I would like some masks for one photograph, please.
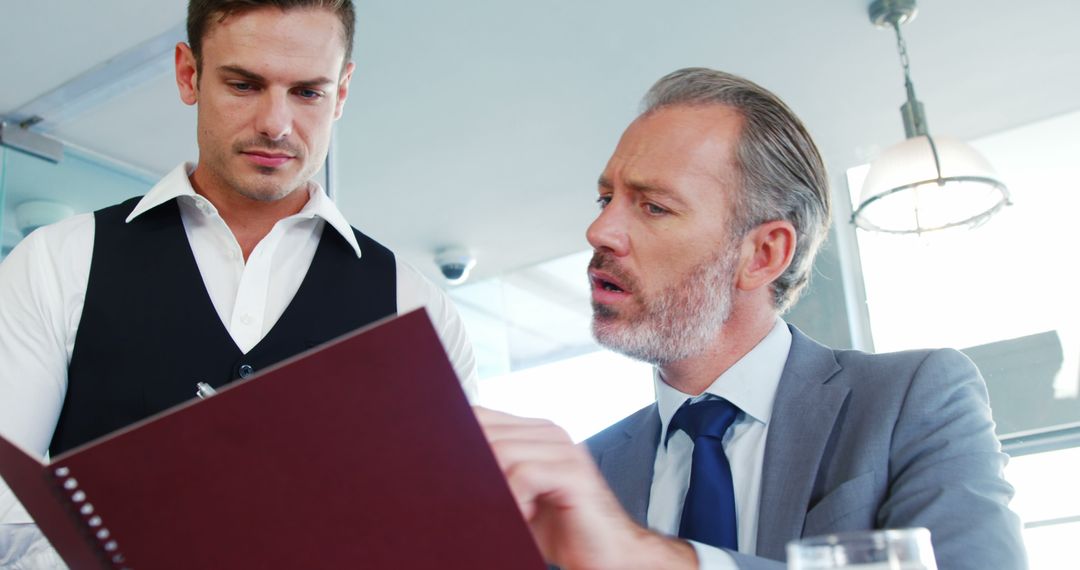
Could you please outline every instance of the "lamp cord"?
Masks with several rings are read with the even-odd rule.
[[[940,159],[937,150],[937,146],[929,134],[926,124],[925,116],[915,94],[913,83],[910,76],[910,63],[905,41],[900,30],[900,22],[895,18],[891,23],[897,38],[897,47],[903,69],[907,99],[907,105],[910,109],[910,119],[913,123],[914,133],[925,136],[929,144],[934,162],[938,186],[944,185]],[[918,207],[916,206],[915,213],[918,225]]]
[[[906,91],[908,103],[914,107],[918,104],[910,74],[910,63],[905,41],[900,30],[900,23],[895,20],[891,22],[896,34],[897,42],[897,47],[903,71]]]
[[[892,26],[895,31],[897,39],[897,47],[905,78],[906,85],[911,86],[910,73],[910,65],[909,58],[906,47],[906,43],[903,37],[900,29],[900,25],[898,21],[893,21]]]

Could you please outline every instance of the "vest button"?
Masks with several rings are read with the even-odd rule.
[[[251,365],[247,364],[243,364],[239,366],[238,371],[240,378],[246,378],[254,374],[254,369]]]

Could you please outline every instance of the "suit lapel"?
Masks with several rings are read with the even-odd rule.
[[[849,391],[848,387],[828,385],[828,381],[840,370],[833,351],[811,340],[792,326],[792,345],[778,388],[767,436],[762,477],[757,546],[757,555],[781,560],[785,559],[785,546],[789,540],[801,534],[814,483],[826,445],[840,411]]]
[[[647,527],[647,514],[656,453],[659,440],[660,420],[655,403],[627,421],[623,430],[624,440],[615,443],[601,453],[598,459],[599,469],[608,482],[610,487],[630,515],[640,524]]]

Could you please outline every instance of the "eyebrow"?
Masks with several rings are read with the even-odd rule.
[[[266,79],[261,75],[241,67],[233,65],[224,65],[217,68],[219,72],[236,75],[253,82],[266,83]],[[319,86],[323,85],[334,84],[335,80],[325,77],[316,77],[316,78],[294,82],[294,86]]]
[[[682,201],[676,193],[660,183],[645,181],[632,181],[625,184],[629,189],[642,194],[649,194],[663,196],[680,202]],[[615,188],[611,180],[602,175],[598,178],[598,186],[609,191]]]
[[[668,208],[674,207],[677,211],[688,207],[687,203],[681,195],[659,182],[644,180],[639,181],[628,181],[623,185],[647,200],[661,199]],[[608,191],[614,191],[615,184],[609,179],[602,174],[598,180],[598,184],[601,189]]]

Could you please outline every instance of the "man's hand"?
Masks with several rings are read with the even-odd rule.
[[[476,406],[475,412],[521,510],[546,559],[566,570],[651,569],[698,568],[694,549],[686,542],[656,534],[637,525],[624,511],[600,474],[587,450],[574,444],[564,431],[548,421],[517,417]]]

